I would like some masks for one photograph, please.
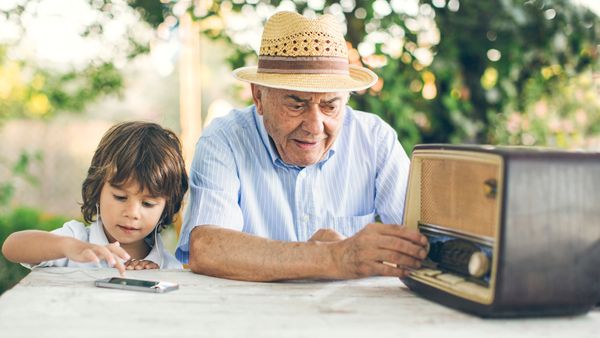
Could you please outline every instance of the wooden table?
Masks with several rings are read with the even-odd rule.
[[[114,269],[81,270],[69,268],[48,268],[33,271],[16,286],[0,297],[0,337],[271,337],[481,337],[593,337],[600,338],[600,309],[582,316],[558,318],[507,320],[486,320],[456,311],[418,297],[407,289],[398,279],[381,277],[349,281],[264,283],[240,282],[197,275],[187,271],[128,271],[126,276],[131,278],[172,281],[180,284],[180,289],[171,293],[157,294],[98,288],[92,284],[95,279],[117,275]]]

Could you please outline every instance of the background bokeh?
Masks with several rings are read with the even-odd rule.
[[[600,150],[600,70],[599,66],[600,2],[593,0],[377,0],[373,1],[351,0],[244,0],[150,1],[136,0],[3,0],[0,4],[0,243],[13,231],[25,229],[54,229],[71,218],[81,219],[79,208],[81,183],[100,137],[111,125],[119,121],[138,119],[156,121],[180,134],[188,162],[193,154],[193,146],[203,127],[232,108],[250,104],[249,87],[228,75],[233,68],[255,64],[263,22],[277,10],[294,10],[310,17],[324,13],[334,15],[345,27],[351,62],[372,68],[381,78],[374,88],[352,95],[351,103],[355,108],[377,113],[394,127],[407,153],[415,144],[432,142],[506,144],[575,149]],[[28,270],[0,258],[0,293],[15,284]],[[164,234],[173,249],[176,239],[176,230]]]

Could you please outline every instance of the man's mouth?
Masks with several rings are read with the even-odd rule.
[[[294,139],[294,141],[298,147],[302,148],[303,149],[309,149],[314,147],[321,141],[307,141]]]

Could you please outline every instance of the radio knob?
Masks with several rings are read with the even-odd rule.
[[[497,183],[496,179],[489,179],[485,181],[484,180],[484,185],[483,187],[485,196],[492,199],[495,199],[497,194]]]
[[[487,256],[482,252],[476,252],[471,255],[469,260],[468,267],[469,274],[474,277],[479,278],[485,275],[489,270],[489,260]]]

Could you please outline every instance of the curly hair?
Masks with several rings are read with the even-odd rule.
[[[95,152],[90,165],[87,176],[82,185],[82,195],[83,201],[81,209],[85,222],[91,223],[97,216],[97,205],[100,199],[100,193],[105,182],[117,187],[125,185],[133,180],[138,183],[140,191],[148,190],[152,195],[164,197],[166,202],[161,218],[161,230],[167,225],[172,224],[175,216],[181,207],[184,196],[188,188],[188,180],[179,139],[172,131],[163,128],[157,124],[148,122],[133,121],[120,123],[110,128],[103,136]]]

